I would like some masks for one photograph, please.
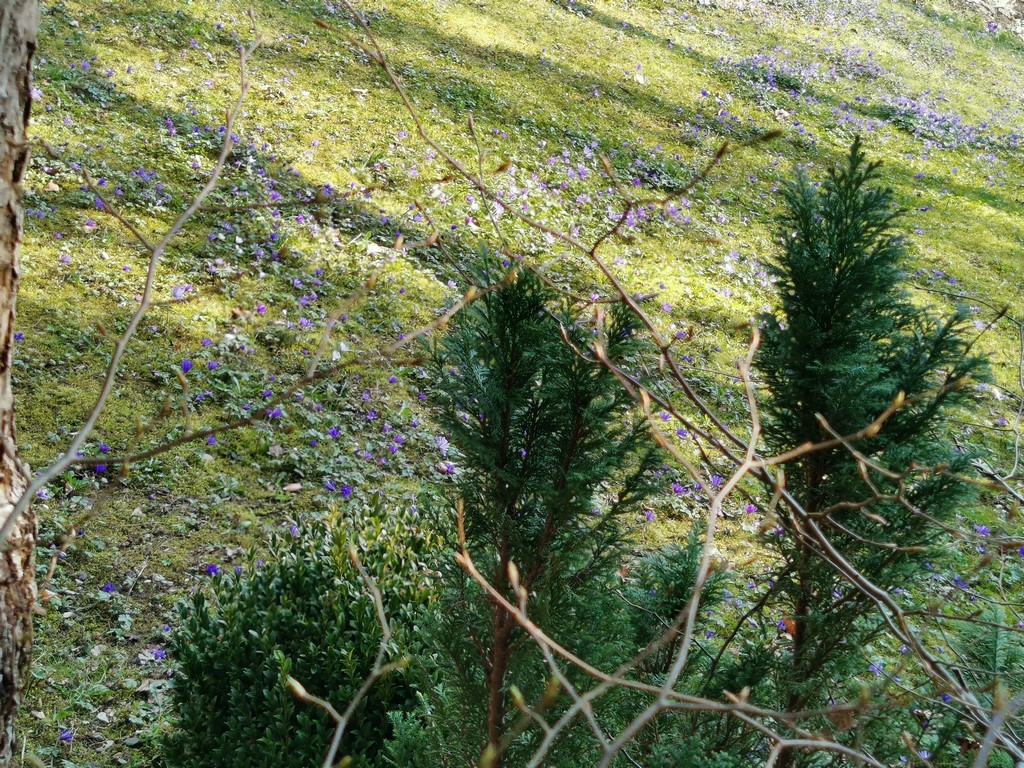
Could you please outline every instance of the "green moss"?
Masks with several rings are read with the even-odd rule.
[[[782,138],[730,153],[705,182],[688,192],[690,225],[662,225],[608,240],[601,254],[630,291],[656,295],[645,305],[682,354],[691,355],[700,391],[742,423],[745,412],[730,374],[749,337],[743,323],[773,300],[762,266],[772,253],[773,186],[797,163],[832,164],[860,129],[909,216],[915,265],[923,270],[921,300],[949,305],[961,291],[1022,317],[1021,153],[1006,145],[929,150],[911,131],[883,125],[871,132],[842,118],[877,119],[892,95],[924,96],[973,125],[1021,123],[1010,107],[1024,72],[1024,47],[1011,35],[985,33],[981,19],[941,3],[878,1],[878,16],[853,17],[858,5],[810,3],[802,24],[783,23],[748,11],[689,3],[519,0],[396,1],[363,8],[432,138],[496,184],[525,186],[549,176],[562,151],[607,153],[625,189],[648,196],[679,188],[722,144],[779,128]],[[201,213],[170,243],[157,282],[157,303],[133,340],[89,453],[108,443],[115,454],[134,443],[139,419],[147,428],[143,441],[182,434],[180,365],[195,358],[189,393],[214,392],[192,410],[193,427],[242,416],[241,401],[259,409],[268,374],[296,375],[319,337],[298,327],[313,268],[321,268],[320,306],[351,316],[332,333],[334,350],[375,350],[437,316],[457,295],[447,285],[482,237],[494,239],[483,209],[467,224],[469,188],[429,155],[383,75],[343,35],[354,28],[326,2],[261,0],[254,6],[256,27],[267,39],[250,63],[253,84],[238,130],[245,140],[235,156],[281,180],[282,196],[324,187],[371,189],[344,205],[281,206],[281,216],[218,210]],[[56,148],[58,159],[37,148],[28,180],[28,205],[45,215],[27,222],[16,372],[20,437],[31,465],[41,469],[63,451],[98,393],[114,338],[126,325],[143,285],[147,255],[121,226],[98,210],[73,164],[83,164],[147,237],[157,239],[204,181],[219,151],[218,125],[237,92],[237,45],[251,37],[246,2],[148,0],[115,6],[69,0],[43,8],[33,133]],[[136,655],[154,640],[173,596],[201,582],[205,562],[229,563],[225,548],[259,547],[264,528],[323,507],[322,481],[376,477],[354,448],[380,456],[386,448],[358,397],[364,386],[397,425],[415,418],[419,382],[415,349],[387,362],[373,355],[315,396],[337,411],[354,450],[326,461],[309,446],[329,443],[328,426],[290,402],[286,429],[262,427],[218,436],[219,446],[190,445],[136,466],[125,487],[106,498],[102,476],[79,468],[51,488],[55,500],[40,509],[47,546],[95,500],[87,537],[59,564],[54,583],[66,607],[52,608],[39,624],[37,669],[57,679],[103,682],[115,693],[96,694],[116,715],[116,726],[98,726],[93,710],[64,703],[91,697],[38,683],[20,726],[49,763],[146,764],[150,753],[129,750],[119,739],[147,733],[159,714],[152,696],[126,692],[116,682],[151,674]],[[863,48],[884,71],[876,77],[798,76],[805,93],[767,92],[740,80],[732,62],[778,47],[794,62],[841,61],[844,49]],[[566,193],[592,196],[577,209],[532,195],[530,214],[561,227],[579,226],[584,242],[608,226],[606,187],[595,160],[591,176]],[[591,290],[595,266],[522,228],[507,214],[500,220],[517,253],[545,264],[568,288]],[[110,635],[118,622],[96,590],[145,561],[175,583],[166,589],[142,580],[122,601],[135,612],[136,641]],[[980,344],[996,355],[997,382],[1013,387],[1017,349],[1010,327],[1000,327]],[[641,535],[658,543],[691,525],[668,501]],[[437,223],[445,246],[388,249],[400,229],[407,243],[423,243],[432,228],[409,207],[417,200]],[[252,243],[266,243],[277,220],[286,252],[254,269]],[[995,461],[1008,455],[1007,435],[964,425],[964,440],[992,443]],[[262,176],[232,167],[227,189],[262,190]],[[423,477],[409,467],[396,472],[391,493],[410,496]],[[297,214],[323,218],[334,233],[316,237],[295,222]],[[741,524],[728,522],[730,547],[747,547]],[[213,359],[232,361],[223,379],[201,368]],[[425,437],[408,450],[427,462],[434,447]],[[57,740],[63,726],[85,734],[68,748]],[[1004,406],[988,400],[982,418],[993,423]],[[170,289],[188,284],[195,290],[172,302]],[[138,170],[156,173],[163,190],[139,178]],[[299,481],[303,492],[284,495],[282,486]],[[472,115],[484,157],[466,123]],[[831,23],[823,5],[847,21]]]

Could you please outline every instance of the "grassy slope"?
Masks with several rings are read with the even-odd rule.
[[[771,254],[772,189],[796,161],[824,168],[842,154],[858,124],[904,205],[922,286],[968,292],[1022,316],[1024,155],[1000,137],[1020,127],[1024,46],[939,3],[797,3],[712,8],[692,2],[396,1],[364,6],[432,135],[472,163],[476,152],[465,121],[473,113],[490,169],[507,159],[515,166],[494,181],[546,221],[593,236],[614,203],[591,148],[609,153],[623,180],[653,191],[673,189],[726,138],[743,139],[777,127],[783,138],[732,155],[690,199],[689,222],[654,222],[607,246],[605,253],[632,290],[658,292],[665,329],[691,331],[686,350],[699,368],[731,370],[744,333],[733,328],[770,301],[760,262]],[[168,252],[158,284],[162,301],[129,354],[116,396],[89,451],[122,450],[134,439],[137,417],[148,420],[181,394],[173,372],[185,358],[196,361],[190,380],[197,423],[212,424],[302,370],[301,349],[314,346],[326,315],[377,269],[382,278],[354,307],[342,334],[352,349],[367,349],[428,319],[456,294],[445,284],[456,275],[436,247],[383,257],[367,244],[388,245],[399,228],[413,239],[428,231],[408,205],[422,199],[457,256],[472,252],[487,223],[462,186],[435,183],[448,172],[426,152],[381,74],[337,35],[313,25],[314,17],[348,28],[329,2],[257,2],[256,25],[268,38],[252,63],[254,85],[240,128],[246,162],[231,169],[223,206],[270,201],[267,177],[280,178],[281,217],[214,210],[199,217]],[[432,461],[430,427],[418,423],[416,367],[393,361],[354,372],[287,411],[283,427],[224,436],[217,447],[189,446],[142,467],[113,495],[107,473],[70,472],[40,506],[45,551],[52,554],[66,527],[83,531],[56,570],[46,615],[40,618],[35,675],[22,726],[28,745],[49,764],[149,764],[146,734],[158,720],[161,637],[175,598],[206,578],[205,565],[231,566],[260,541],[259,530],[326,503],[325,478],[368,492],[385,481],[409,494]],[[60,161],[38,155],[29,180],[29,204],[42,215],[29,221],[20,309],[19,416],[24,452],[35,467],[52,460],[91,405],[105,358],[142,285],[144,255],[80,186],[74,163],[85,164],[147,232],[159,232],[202,181],[216,151],[216,127],[236,88],[234,48],[251,35],[243,2],[67,2],[47,5],[43,19],[34,130],[62,153]],[[935,111],[958,116],[995,144],[942,149],[896,125],[948,128],[939,118],[886,111],[894,97],[930,98]],[[329,184],[338,191],[380,185],[334,215],[335,233],[309,226],[322,207],[286,205]],[[1011,387],[1018,353],[1009,332],[987,337],[1001,382]],[[580,265],[503,216],[507,229],[529,254],[564,258],[569,273]],[[657,540],[690,525],[678,500],[664,502],[658,525],[641,534]],[[737,63],[760,54],[803,95],[759,88],[766,62]],[[406,431],[410,444],[388,464],[386,423]],[[728,408],[735,386],[709,373],[702,386]],[[182,432],[181,419],[172,411],[144,440]],[[994,399],[981,420],[1013,417]],[[306,484],[300,495],[280,492],[294,480]],[[173,301],[172,288],[189,284],[185,299]],[[538,187],[567,184],[560,198]],[[837,60],[851,76],[826,74]],[[342,438],[333,443],[326,430],[341,425]]]

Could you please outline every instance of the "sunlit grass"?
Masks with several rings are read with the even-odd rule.
[[[750,336],[746,324],[774,302],[763,268],[774,252],[775,189],[798,162],[819,177],[848,147],[859,121],[875,121],[864,142],[903,204],[919,283],[933,290],[916,298],[948,308],[961,291],[1022,317],[1024,158],[1018,145],[939,147],[880,118],[888,98],[924,98],[996,138],[1024,125],[1019,98],[1024,46],[986,31],[982,20],[939,3],[807,3],[799,19],[758,3],[720,9],[695,3],[549,2],[545,0],[397,0],[361,5],[430,135],[473,168],[478,163],[473,116],[488,181],[506,191],[527,189],[530,215],[593,238],[620,207],[596,155],[608,153],[625,189],[656,195],[659,174],[702,167],[726,139],[737,145],[768,130],[782,130],[779,140],[736,148],[687,199],[689,223],[655,221],[610,240],[601,253],[632,292],[657,294],[645,306],[667,333],[685,335],[676,350],[690,357],[700,391],[742,425],[746,415],[732,374]],[[469,259],[481,240],[496,241],[485,213],[415,135],[411,119],[378,68],[344,37],[356,31],[330,2],[264,0],[254,5],[256,30],[267,40],[251,61],[252,86],[238,130],[251,165],[230,169],[225,187],[253,193],[237,202],[266,201],[263,178],[280,178],[283,191],[373,189],[352,199],[363,209],[331,239],[309,228],[316,206],[282,208],[282,217],[212,209],[198,216],[169,248],[157,285],[160,303],[132,346],[97,438],[121,450],[133,441],[140,418],[180,435],[180,361],[219,360],[245,381],[251,401],[269,374],[294,374],[319,336],[287,324],[307,315],[315,326],[375,274],[378,278],[337,336],[358,350],[426,323],[457,293],[457,271],[438,249],[389,251],[398,230],[412,241],[430,231],[415,202],[435,220],[456,259]],[[191,129],[220,126],[238,88],[236,47],[253,37],[246,2],[153,0],[114,6],[73,0],[44,8],[33,130],[63,157],[53,161],[37,148],[26,203],[46,215],[28,221],[18,328],[25,333],[16,379],[20,436],[30,463],[41,468],[59,454],[95,398],[111,346],[141,290],[146,253],[80,189],[79,163],[126,194],[112,197],[149,236],[159,236],[204,181],[220,144],[215,130],[193,139]],[[312,441],[327,442],[328,420],[224,436],[218,446],[190,445],[137,472],[135,483],[103,506],[57,574],[66,593],[40,622],[38,668],[54,679],[96,679],[114,691],[120,681],[163,672],[138,663],[137,653],[157,643],[174,597],[201,583],[204,562],[226,562],[225,548],[259,545],[258,528],[323,506]],[[111,692],[116,725],[99,727],[83,693],[80,707],[40,679],[21,727],[48,764],[150,765],[151,752],[122,745],[159,722],[152,698]],[[417,347],[391,369],[370,358],[358,386],[323,397],[325,408],[364,422],[360,392],[386,393],[386,419],[409,422],[419,417]],[[507,212],[500,220],[513,245],[577,289],[595,290],[593,268],[565,249],[523,229]],[[65,477],[53,503],[42,507],[45,552],[109,480],[81,471]],[[137,630],[111,635],[119,615],[97,610],[96,589],[144,561],[175,585],[141,583],[123,602]],[[765,89],[738,74],[737,61],[771,55],[787,66],[821,65],[798,94]],[[1018,348],[1010,329],[1000,326],[983,340],[1001,384],[1014,386]],[[638,534],[644,543],[660,542],[690,528],[690,517],[659,500],[655,522]],[[827,76],[853,47],[873,54],[878,76]],[[287,249],[280,260],[255,261],[250,248],[265,241],[275,220]],[[362,476],[355,452],[371,449],[373,422],[331,470]],[[965,427],[965,440],[994,446],[994,464],[1006,459],[1007,436]],[[746,519],[727,523],[737,558],[751,555]],[[988,425],[1011,414],[1005,401],[985,400],[975,420]],[[196,406],[196,422],[215,424],[241,403]],[[299,302],[313,290],[314,267],[326,284],[310,307]],[[394,483],[411,497],[418,478],[411,470]],[[71,723],[83,736],[68,746],[56,738]],[[202,342],[231,336],[223,350],[206,354]],[[130,174],[137,170],[155,171],[162,190]],[[301,494],[283,495],[280,487],[299,478],[305,485]],[[431,438],[426,426],[416,455],[429,456]],[[183,302],[170,292],[193,285]],[[994,313],[978,305],[982,324]]]

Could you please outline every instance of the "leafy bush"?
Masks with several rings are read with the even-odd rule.
[[[368,676],[382,635],[371,596],[348,557],[348,545],[354,544],[382,592],[388,618],[396,625],[389,652],[393,660],[409,650],[414,641],[407,631],[431,597],[431,578],[422,564],[436,544],[432,536],[420,528],[414,512],[382,508],[346,509],[344,518],[334,512],[328,521],[307,523],[271,540],[271,560],[252,571],[218,578],[208,598],[202,591],[181,606],[183,622],[171,640],[176,666],[173,694],[175,728],[162,743],[167,766],[244,768],[317,765],[326,757],[334,725],[321,709],[299,701],[283,683],[290,674],[309,691],[344,709]],[[393,731],[389,714],[409,710],[416,700],[410,675],[397,673],[380,680],[360,706],[342,745],[342,754],[352,754],[356,765],[376,765],[383,740]]]

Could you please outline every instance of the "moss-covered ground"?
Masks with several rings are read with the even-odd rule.
[[[155,305],[133,342],[87,453],[114,456],[259,410],[303,374],[334,309],[341,313],[325,362],[351,366],[289,399],[272,419],[136,463],[124,479],[111,468],[78,466],[47,488],[39,500],[41,603],[33,676],[19,728],[27,750],[47,765],[152,765],[167,682],[163,643],[177,599],[257,552],[268,528],[377,492],[413,501],[438,477],[436,437],[421,403],[417,348],[383,358],[378,350],[431,320],[460,294],[458,263],[495,238],[485,204],[424,145],[382,72],[344,36],[357,33],[341,7],[312,0],[142,0],[132,3],[69,0],[44,4],[32,132],[53,147],[53,157],[37,145],[29,177],[16,380],[20,442],[26,459],[38,470],[59,456],[92,406],[117,335],[124,329],[143,287],[148,255],[82,184],[85,167],[108,199],[148,236],[158,238],[207,177],[221,145],[225,108],[238,96],[237,48],[262,33],[266,40],[249,63],[252,87],[236,130],[238,142],[219,191],[173,242],[161,261]],[[1024,42],[942,2],[889,0],[697,3],[686,0],[395,0],[360,4],[430,135],[489,179],[517,209],[588,241],[622,208],[598,157],[607,154],[622,185],[656,195],[680,190],[725,140],[739,144],[776,129],[781,137],[738,150],[669,209],[644,211],[602,250],[630,291],[657,295],[647,306],[666,331],[683,335],[678,350],[709,400],[742,424],[742,392],[733,377],[749,319],[773,303],[764,265],[772,256],[774,193],[798,162],[820,175],[860,133],[905,208],[919,300],[945,308],[966,302],[981,329],[1005,306],[1010,317],[1024,318]],[[1009,470],[1020,390],[1017,330],[1004,319],[978,343],[992,356],[998,386],[979,393],[979,410],[957,427],[964,443],[984,447],[994,468]],[[600,291],[582,258],[494,210],[514,253],[544,264],[575,288]],[[649,522],[636,521],[640,541],[659,541],[685,533],[700,512],[681,471],[670,470]],[[729,526],[737,560],[755,552],[742,502]],[[423,246],[434,222],[446,247]],[[998,526],[998,513],[965,510]],[[399,232],[412,247],[391,248]]]

